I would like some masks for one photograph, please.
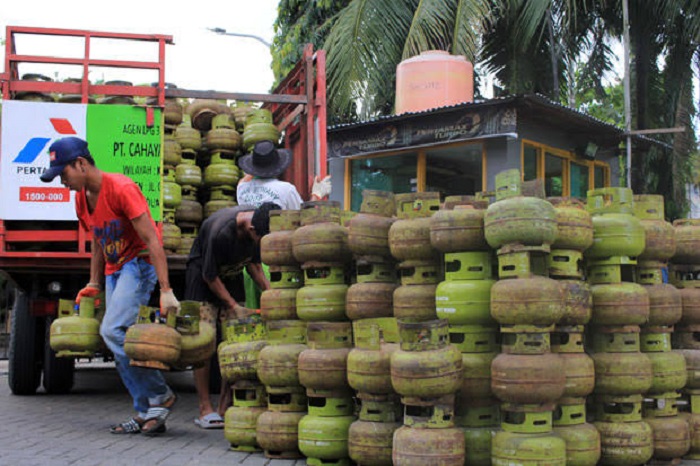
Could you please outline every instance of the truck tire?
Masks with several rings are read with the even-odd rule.
[[[11,332],[8,353],[8,383],[13,395],[31,395],[35,393],[39,385],[41,373],[39,362],[37,358],[37,319],[30,315],[27,295],[22,290],[15,288],[11,319]]]
[[[42,384],[46,392],[50,394],[64,394],[70,392],[74,383],[74,358],[57,358],[56,353],[51,347],[49,343],[51,325],[54,319],[47,316],[45,327],[44,357],[43,368],[43,380]]]

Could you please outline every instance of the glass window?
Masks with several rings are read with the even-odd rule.
[[[605,187],[605,168],[601,166],[595,166],[594,169],[594,187],[597,188],[601,188]]]
[[[432,149],[426,152],[426,192],[440,192],[442,198],[453,195],[471,195],[482,190],[482,144],[469,144],[455,147]]]
[[[537,178],[537,153],[538,151],[536,147],[528,145],[524,145],[523,164],[523,181],[533,180]]]
[[[570,196],[585,199],[589,188],[589,170],[588,166],[582,165],[572,162],[570,165]]]
[[[550,153],[545,153],[545,175],[544,179],[545,183],[545,192],[547,196],[563,196],[563,170],[564,160],[560,157],[554,155]]]
[[[415,192],[417,185],[417,153],[390,156],[351,160],[351,210],[358,212],[362,202],[362,190],[368,189],[388,191],[396,193],[402,193]]]

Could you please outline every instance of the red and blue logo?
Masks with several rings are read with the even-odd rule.
[[[24,164],[32,164],[52,139],[53,138],[36,137],[30,139],[25,145],[13,161],[13,163]],[[61,135],[75,135],[77,133],[72,126],[69,120],[62,118],[50,118],[50,122],[57,133]]]

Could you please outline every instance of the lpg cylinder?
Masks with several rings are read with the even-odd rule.
[[[264,321],[269,322],[279,320],[290,320],[297,319],[296,303],[298,288],[271,288],[261,293],[260,300],[261,315]]]
[[[173,136],[176,142],[178,142],[183,150],[189,150],[198,151],[201,147],[202,144],[200,131],[191,127],[191,117],[187,114],[184,113],[182,123],[176,127],[173,133]]]
[[[125,335],[124,350],[131,360],[130,364],[136,366],[167,370],[179,360],[181,345],[181,335],[175,330],[176,314],[172,312],[168,314],[166,322],[160,323],[160,310],[146,306],[141,306],[136,324],[128,328]],[[155,314],[155,322],[151,322],[151,313]]]
[[[512,278],[496,281],[491,290],[491,316],[502,325],[529,325],[548,326],[553,325],[560,320],[564,312],[564,294],[560,285],[556,280],[540,276],[533,276],[529,278]]]
[[[299,262],[346,262],[350,260],[352,255],[348,245],[348,229],[340,224],[340,204],[336,201],[313,201],[303,203],[301,207],[300,220],[301,226],[294,231],[292,238],[292,248],[295,259]]]
[[[594,239],[593,244],[586,252],[586,257],[595,259],[616,256],[623,256],[636,257],[644,251],[645,243],[645,232],[639,219],[633,216],[633,195],[630,188],[600,188],[588,191],[587,204],[587,209],[592,216],[594,231]]]
[[[675,264],[696,264],[700,263],[700,219],[678,219],[673,222],[676,244],[676,250],[672,260]]]
[[[422,193],[411,193],[397,194],[395,198],[398,218],[391,226],[389,230],[389,245],[392,256],[399,261],[420,260],[434,260],[438,254],[431,245],[430,234],[430,217],[439,210],[439,192],[424,192]]]
[[[647,395],[653,396],[681,389],[686,385],[687,377],[686,361],[684,355],[677,351],[671,350],[671,341],[670,328],[661,329],[659,328],[645,328],[641,336],[640,348],[651,361],[653,377],[651,386],[647,392]]]
[[[229,150],[237,150],[241,145],[241,137],[235,129],[235,123],[230,114],[219,114],[212,118],[212,129],[207,132],[205,138],[206,147],[210,150],[218,150],[222,149]]]
[[[182,149],[179,143],[175,140],[173,136],[169,135],[164,135],[163,158],[163,163],[170,166],[174,167],[181,163],[181,155]]]
[[[700,288],[683,288],[679,290],[682,303],[682,316],[679,323],[682,325],[696,325],[700,324]]]
[[[354,320],[372,318],[393,317],[393,295],[398,286],[394,264],[390,262],[380,262],[358,259],[356,263],[356,275],[357,281],[348,288],[346,296],[345,313],[349,319]]]
[[[260,380],[265,386],[283,387],[299,385],[298,364],[299,354],[308,348],[305,344],[306,338],[306,322],[295,320],[275,320],[267,323],[268,345],[260,351],[257,363],[257,373]]]
[[[552,410],[555,406],[551,404],[533,406],[529,405],[516,406],[511,404],[505,404],[503,408],[502,431],[496,433],[492,441],[492,466],[565,466],[567,457],[565,442],[561,437],[552,431]]]
[[[625,397],[600,396],[596,398],[596,412],[594,425],[600,434],[601,440],[601,456],[599,464],[613,466],[635,466],[645,464],[653,455],[653,435],[651,427],[642,420],[641,408],[642,400],[641,394]]]
[[[459,428],[426,429],[404,426],[394,431],[392,458],[394,466],[424,466],[428,464],[443,466],[463,466],[465,462],[465,436]]]
[[[392,466],[392,459],[393,437],[396,430],[402,426],[399,422],[376,422],[357,420],[350,425],[348,432],[348,456],[358,464],[369,466]]]
[[[250,452],[254,452],[259,451],[256,432],[257,422],[260,416],[267,411],[267,407],[241,406],[242,407],[232,406],[226,410],[224,418],[224,437],[229,442],[231,450],[235,451]]]
[[[370,256],[391,257],[389,246],[389,229],[395,220],[394,216],[396,209],[393,193],[384,191],[368,190],[362,190],[362,202],[359,213],[352,218],[347,224],[348,232],[348,245],[352,253],[358,256]]]
[[[202,172],[200,167],[194,164],[185,163],[181,163],[176,166],[175,173],[175,181],[180,185],[200,186],[202,182]]]
[[[595,385],[595,380],[594,363],[591,357],[584,352],[583,337],[583,326],[577,327],[558,327],[556,331],[551,334],[552,346],[552,351],[562,359],[566,380],[566,386],[563,396],[568,398],[577,397],[585,397],[592,393]]]
[[[549,333],[506,333],[504,337],[502,348],[503,352],[494,359],[491,366],[491,388],[495,396],[503,402],[530,404],[553,403],[563,395],[566,387],[566,377],[562,358],[550,352]]]
[[[462,362],[463,372],[462,383],[459,390],[459,396],[463,398],[488,398],[493,396],[491,388],[491,366],[498,353],[494,351],[489,352],[477,353],[462,353]]]
[[[251,109],[245,117],[245,121],[243,135],[243,148],[248,153],[256,143],[264,140],[273,141],[276,145],[280,138],[280,132],[273,123],[273,119],[271,111],[266,109]]]
[[[306,412],[267,411],[258,416],[256,427],[256,440],[267,458],[286,459],[296,459],[302,456],[298,448],[298,425],[302,418],[306,416]]]
[[[49,341],[50,347],[57,353],[56,357],[92,357],[100,347],[101,339],[99,332],[100,323],[95,317],[95,298],[82,297],[79,306],[74,304],[73,300],[59,300],[58,318],[51,323]]]
[[[653,379],[653,372],[651,360],[646,354],[639,352],[639,328],[634,326],[626,327],[596,327],[592,333],[593,337],[593,358],[595,370],[595,394],[621,396],[636,395],[647,391],[651,387]]]
[[[438,211],[430,218],[430,240],[433,248],[443,253],[448,253],[468,251],[489,251],[489,246],[486,242],[484,230],[484,216],[488,201],[474,201],[462,203],[449,209],[445,208]]]
[[[176,319],[176,329],[181,335],[181,347],[180,356],[176,365],[179,367],[185,367],[201,365],[212,357],[216,349],[216,328],[214,324],[200,319],[200,302],[183,300],[181,303],[181,309],[179,314]]]
[[[346,311],[346,297],[349,286],[344,283],[332,283],[315,284],[313,277],[318,270],[326,268],[331,269],[330,273],[344,277],[344,268],[339,264],[327,267],[317,267],[317,264],[307,262],[303,267],[305,271],[305,286],[299,289],[296,295],[296,312],[299,319],[307,321],[342,321],[347,320]]]
[[[491,302],[491,290],[496,282],[490,279],[490,265],[487,272],[489,276],[482,279],[468,279],[454,280],[450,278],[460,273],[456,269],[469,269],[470,258],[466,255],[473,253],[463,253],[459,254],[446,254],[445,259],[445,280],[438,285],[435,291],[436,314],[438,318],[447,319],[450,325],[497,325],[491,314],[490,308]],[[488,253],[475,253],[487,256],[482,260],[489,261]],[[466,272],[461,272],[461,275],[466,275]],[[477,264],[475,268],[481,268]],[[457,255],[462,256],[456,259]]]
[[[357,419],[352,414],[353,405],[350,399],[343,404],[344,409],[333,406],[333,410],[327,410],[323,406],[315,407],[314,402],[329,401],[333,403],[334,399],[324,399],[314,400],[309,397],[309,414],[301,419],[298,426],[298,440],[299,450],[306,456],[315,460],[324,460],[319,463],[323,464],[329,460],[340,460],[348,457],[348,433],[350,426]]]
[[[388,332],[383,329],[388,325],[397,326],[395,319],[389,318],[381,319],[361,319],[353,322],[353,331],[355,347],[348,353],[347,366],[348,385],[359,392],[371,394],[390,394],[394,392],[391,382],[390,362],[391,356],[399,348],[396,329]]]
[[[685,387],[687,389],[700,389],[700,351],[689,349],[680,349],[675,351],[683,355],[686,361],[687,379]]]
[[[585,398],[562,398],[553,414],[553,431],[566,442],[566,466],[595,466],[598,462],[601,455],[600,434],[594,426],[586,422],[586,415]]]
[[[700,459],[700,414],[692,412],[681,412],[678,416],[688,422],[690,439],[690,447],[689,451],[685,457],[685,459],[696,460]]]
[[[683,312],[683,302],[681,292],[674,286],[667,283],[663,283],[663,273],[662,271],[663,263],[657,262],[639,262],[637,269],[637,282],[645,287],[649,298],[650,310],[649,319],[647,323],[648,326],[670,326],[676,324],[681,319]]]
[[[211,163],[204,168],[204,185],[211,187],[225,186],[226,187],[235,187],[240,177],[240,170],[234,163]]]
[[[654,449],[653,458],[660,460],[671,460],[685,456],[690,450],[691,446],[690,427],[687,419],[678,415],[676,400],[680,395],[675,392],[671,392],[643,401],[643,412],[644,420],[652,428]]]
[[[587,282],[580,280],[556,280],[563,291],[564,297],[564,311],[562,316],[559,320],[558,324],[564,326],[570,326],[583,325],[588,324],[592,316],[593,301],[591,287]]]
[[[492,439],[500,428],[500,412],[498,402],[494,399],[466,399],[460,395],[456,398],[455,409],[455,424],[464,431],[466,449],[465,456],[465,464],[477,466],[491,466]]]
[[[263,263],[270,265],[288,265],[292,266],[298,264],[293,254],[292,245],[292,237],[295,229],[299,227],[300,223],[300,212],[297,210],[274,210],[270,212],[270,233],[264,236],[260,241],[261,257]]]
[[[623,283],[597,284],[591,286],[593,305],[592,324],[599,326],[610,326],[643,325],[647,323],[649,316],[649,298],[646,289],[637,283],[621,282]]]
[[[491,247],[496,249],[508,244],[517,243],[527,246],[551,245],[556,239],[557,229],[556,211],[552,204],[544,200],[534,197],[516,196],[497,201],[489,206],[486,211],[484,220],[485,236],[488,243]]]
[[[556,214],[557,231],[556,239],[552,245],[552,249],[567,249],[579,251],[584,251],[593,244],[593,226],[591,215],[586,211],[584,203],[576,198],[556,197],[551,197],[546,199],[554,206]]]
[[[639,219],[645,233],[645,249],[637,258],[641,261],[667,261],[675,254],[676,246],[674,229],[671,223],[665,221],[664,212],[664,199],[662,195],[634,195],[634,214]]]
[[[230,113],[228,106],[213,99],[195,99],[187,106],[186,111],[191,119],[192,127],[202,131],[207,131],[211,129],[212,120],[217,114]]]
[[[440,263],[435,261],[403,261],[398,266],[401,277],[401,285],[393,292],[393,315],[398,319],[408,321],[423,321],[437,319],[435,301],[436,291],[440,278]]]
[[[308,389],[323,390],[348,390],[347,375],[347,358],[352,346],[352,327],[350,322],[309,322],[307,326],[307,341],[308,349],[300,353],[298,361],[298,370],[300,383]]]
[[[187,199],[183,197],[180,205],[175,210],[174,216],[177,223],[190,223],[198,225],[202,222],[204,216],[202,204],[195,200]],[[186,254],[190,254],[188,249]]]
[[[241,319],[230,319],[226,324],[225,335],[227,339],[218,346],[218,358],[222,378],[230,383],[240,380],[257,380],[257,360],[260,352],[267,344],[265,326],[258,315]]]
[[[403,396],[416,397],[427,397],[434,398],[453,393],[459,389],[462,379],[462,354],[449,343],[448,325],[446,320],[437,320],[422,322],[405,322],[399,320],[400,349],[392,354],[390,362],[392,386],[396,392]]]
[[[165,208],[174,209],[180,205],[182,200],[182,189],[180,185],[175,182],[174,176],[167,177],[169,178],[163,177],[163,205]]]

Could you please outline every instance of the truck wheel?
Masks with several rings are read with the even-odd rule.
[[[16,288],[14,296],[11,319],[11,332],[8,353],[8,382],[13,395],[31,395],[35,393],[39,385],[41,373],[37,358],[37,337],[36,318],[30,315],[28,305],[28,299],[26,293]]]
[[[51,322],[55,319],[47,316],[45,327],[46,331],[45,333],[43,375],[43,380],[42,384],[47,393],[52,394],[63,394],[67,393],[72,389],[74,381],[74,358],[57,358],[56,353],[51,347],[49,343]]]

